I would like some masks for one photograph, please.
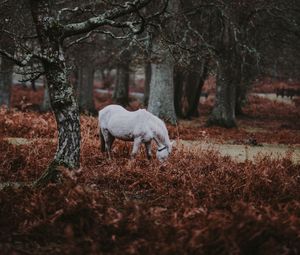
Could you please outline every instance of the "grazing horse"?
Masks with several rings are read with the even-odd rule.
[[[172,144],[170,141],[166,127],[163,121],[146,110],[145,109],[141,109],[131,112],[118,105],[109,105],[99,111],[99,121],[101,145],[101,152],[107,151],[110,159],[110,153],[113,142],[116,138],[127,141],[134,141],[131,157],[135,157],[141,143],[144,143],[148,159],[151,159],[151,141],[154,140],[157,144],[158,148],[156,154],[157,158],[161,161],[164,161],[170,155],[172,148]]]

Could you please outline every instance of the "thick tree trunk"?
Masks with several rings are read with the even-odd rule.
[[[160,42],[154,42],[153,44],[154,52],[159,52],[160,54],[161,60],[156,63],[152,63],[151,66],[152,73],[150,85],[150,95],[149,100],[148,111],[161,118],[173,124],[177,123],[176,122],[176,117],[174,103],[174,81],[173,77],[174,61],[168,49],[163,46]]]
[[[93,96],[94,88],[94,69],[93,65],[86,63],[85,64],[85,65],[79,67],[78,70],[78,92],[79,108],[81,112],[86,112],[90,113],[95,114],[96,112]]]
[[[201,94],[204,83],[208,75],[208,70],[207,61],[203,60],[201,63],[199,72],[192,72],[188,77],[188,86],[191,86],[194,81],[195,85],[196,86],[192,86],[192,88],[188,94],[188,109],[187,109],[185,117],[187,118],[194,117],[199,117],[198,107]]]
[[[256,61],[256,59],[252,56],[249,54],[240,59],[241,64],[239,65],[241,66],[240,71],[240,81],[237,85],[236,100],[236,114],[239,115],[243,115],[243,108],[245,105],[247,101],[247,94],[251,85],[257,74]]]
[[[59,173],[57,169],[58,166],[63,166],[71,169],[79,167],[80,145],[80,126],[78,105],[76,103],[72,87],[67,82],[67,78],[61,65],[44,65],[48,86],[51,105],[53,111],[56,119],[58,131],[58,141],[57,150],[53,161],[50,166],[37,182],[38,185],[46,183],[50,181],[56,181],[59,177]]]
[[[3,105],[7,106],[9,109],[10,105],[11,88],[12,84],[12,78],[14,63],[10,60],[4,57],[1,58],[0,71],[0,106]]]
[[[121,64],[117,66],[117,73],[115,89],[114,91],[113,98],[114,103],[119,104],[123,106],[127,106],[129,103],[129,84],[130,72],[129,65]]]
[[[225,127],[230,128],[236,126],[235,109],[236,91],[236,85],[231,76],[232,72],[230,63],[226,61],[220,61],[218,67],[217,79],[216,84],[216,94],[215,103],[211,114],[208,121],[208,125],[216,125]]]
[[[55,24],[55,19],[51,17],[50,9],[48,5],[48,1],[42,1],[30,0],[31,9],[33,20],[35,24],[43,55],[50,57],[51,55],[51,59],[43,59],[43,66],[45,71],[49,92],[52,109],[55,115],[58,131],[58,144],[54,159],[43,175],[37,180],[36,184],[37,186],[44,185],[51,181],[57,181],[60,175],[58,167],[61,166],[67,167],[71,169],[79,167],[80,151],[80,128],[79,111],[72,86],[67,82],[65,60],[59,35],[61,32],[60,27]]]
[[[144,97],[143,102],[144,100],[144,106],[147,106],[149,101],[150,90],[151,74],[152,70],[151,72],[151,63],[148,63],[148,61],[145,65],[145,73],[144,90]]]
[[[236,115],[235,111],[236,103],[236,87],[239,79],[240,69],[240,63],[238,59],[238,45],[236,45],[235,35],[235,31],[233,27],[228,18],[224,18],[223,23],[224,24],[222,37],[221,40],[220,45],[217,51],[218,52],[216,91],[215,103],[211,114],[208,120],[208,125],[216,125],[225,127],[230,128],[236,126]]]
[[[175,110],[177,117],[181,118],[183,117],[182,104],[183,90],[184,80],[185,76],[183,71],[176,68],[175,67],[174,76],[174,104]]]
[[[177,122],[174,104],[174,78],[173,74],[174,70],[174,60],[169,49],[162,41],[163,39],[158,36],[154,36],[152,40],[152,57],[157,60],[151,64],[151,70],[152,72],[150,86],[150,94],[149,99],[148,110],[155,115],[160,117],[173,124]],[[174,36],[175,26],[176,26],[175,19],[169,19],[164,25],[162,33],[164,33],[166,37],[172,38]],[[168,2],[167,12],[172,13],[176,15],[179,9],[180,1],[178,0],[174,0]]]

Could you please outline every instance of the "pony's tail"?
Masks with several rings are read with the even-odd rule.
[[[101,129],[100,127],[99,132],[101,147],[101,152],[105,152],[105,144],[104,137],[102,133]]]

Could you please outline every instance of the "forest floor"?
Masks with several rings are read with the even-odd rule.
[[[0,192],[0,254],[300,254],[300,166],[299,161],[300,131],[300,116],[299,105],[273,101],[253,95],[244,109],[244,115],[238,119],[237,128],[229,129],[214,127],[207,127],[205,123],[213,101],[211,96],[199,106],[200,117],[192,120],[181,120],[177,126],[167,126],[171,139],[177,140],[177,145],[168,161],[162,164],[156,160],[148,161],[143,150],[134,161],[130,159],[131,142],[116,141],[113,159],[109,160],[100,152],[96,117],[81,115],[82,138],[81,149],[81,168],[74,173],[62,168],[62,183],[36,189],[26,185],[1,187]],[[42,90],[36,92],[17,86],[13,93],[13,110],[0,109],[0,183],[30,183],[40,176],[51,160],[55,152],[57,139],[56,125],[52,113],[40,113],[36,111],[41,100]],[[107,96],[97,95],[95,101],[97,110],[112,102]],[[132,99],[129,109],[136,109],[141,105]],[[252,151],[267,152],[257,154]],[[268,155],[273,151],[273,156]]]

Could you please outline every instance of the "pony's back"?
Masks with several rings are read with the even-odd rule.
[[[128,111],[119,105],[109,105],[103,108],[103,109],[99,111],[99,116],[98,122],[99,120],[99,126],[101,123],[102,127],[103,125],[107,125],[109,118],[115,114],[125,113],[124,112],[124,111]]]

